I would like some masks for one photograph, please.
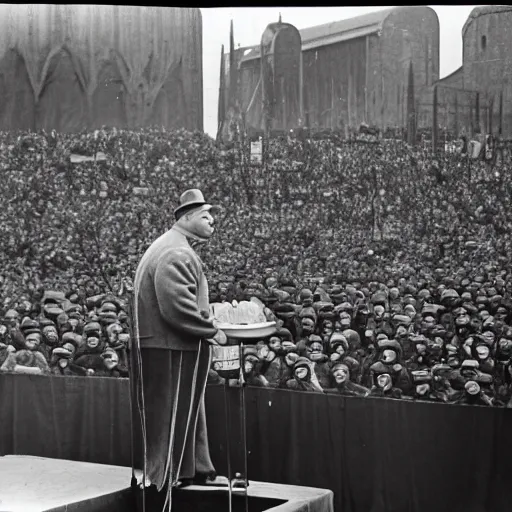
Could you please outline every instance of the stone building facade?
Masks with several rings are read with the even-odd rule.
[[[480,101],[483,111],[480,116],[481,131],[499,133],[501,120],[501,132],[508,137],[512,137],[512,6],[484,6],[473,9],[462,30],[463,48],[463,85],[465,89],[478,91],[481,97]]]
[[[70,132],[99,128],[103,125],[134,129],[150,126],[162,126],[169,128],[203,129],[202,22],[199,8],[165,8],[141,6],[35,4],[0,4],[0,130],[40,130]]]

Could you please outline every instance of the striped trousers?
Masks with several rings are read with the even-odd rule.
[[[209,453],[204,398],[206,384],[211,361],[210,345],[202,340],[198,351],[177,351],[157,349],[141,349],[141,355],[143,407],[145,415],[146,463],[147,478],[161,491],[165,486],[170,491],[177,481],[186,478],[193,478],[197,473],[208,474],[215,471]]]

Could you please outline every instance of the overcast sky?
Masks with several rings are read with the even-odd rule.
[[[235,45],[247,46],[259,44],[263,32],[269,23],[278,21],[280,12],[282,16],[282,21],[290,23],[300,29],[329,22],[336,21],[387,8],[386,6],[371,7],[313,7],[209,8],[201,8],[203,25],[203,71],[204,93],[204,131],[215,138],[217,127],[217,114],[221,45],[225,44],[225,49],[229,49],[229,32],[230,20],[233,18]],[[438,15],[440,26],[440,79],[452,72],[462,64],[462,28],[474,6],[432,6]]]

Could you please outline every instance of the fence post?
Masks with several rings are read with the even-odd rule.
[[[438,103],[438,88],[436,84],[433,89],[433,103],[432,126],[432,150],[435,155],[437,150],[438,138],[438,121],[437,117]]]
[[[459,134],[459,118],[458,99],[458,94],[456,90],[455,95],[454,107],[455,109],[455,117],[454,121],[455,127],[455,134],[457,138]]]
[[[476,128],[481,134],[480,119],[480,93],[476,92],[475,106],[476,112],[475,111],[476,117],[475,121],[476,127]]]
[[[503,121],[503,90],[501,90],[500,94],[499,113],[499,133],[500,137],[502,135]]]
[[[493,118],[494,100],[494,96],[493,96],[489,104],[488,109],[488,128],[487,133],[492,135],[493,131]]]

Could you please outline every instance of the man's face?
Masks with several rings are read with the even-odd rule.
[[[401,325],[397,328],[395,337],[400,340],[404,340],[406,339],[408,335],[408,331],[407,328]]]
[[[127,333],[120,333],[118,337],[118,342],[124,346],[124,347],[128,347],[130,338],[130,335]]]
[[[400,314],[402,311],[402,306],[398,303],[394,303],[396,304],[392,304],[390,310],[391,308],[391,313],[396,314]]]
[[[303,320],[302,318],[302,324],[303,334],[306,335],[312,334],[312,333],[314,329],[314,321],[308,318],[304,318]]]
[[[502,355],[509,356],[512,354],[512,340],[506,338],[502,338],[499,342],[499,350]]]
[[[112,370],[118,365],[119,361],[118,355],[114,353],[110,355],[110,357],[104,359],[104,365],[108,370]]]
[[[473,381],[469,381],[466,386],[466,391],[467,389],[468,394],[473,395],[473,396],[478,394],[480,390],[480,388],[477,382]]]
[[[220,282],[218,285],[218,288],[219,292],[224,293],[224,294],[228,292],[229,288],[229,283],[224,282]]]
[[[350,327],[351,325],[352,318],[350,314],[346,312],[341,312],[339,316],[341,326],[345,329]]]
[[[416,351],[418,354],[419,355],[425,355],[426,353],[426,345],[422,343],[418,343],[417,345],[416,343]]]
[[[254,367],[252,361],[248,360],[245,360],[244,363],[244,373],[248,374],[251,373]]]
[[[458,328],[459,327],[463,327],[469,324],[470,320],[469,315],[468,315],[466,310],[462,308],[460,308],[460,309],[455,316],[455,322]]]
[[[90,348],[94,348],[98,347],[100,341],[98,337],[94,336],[89,336],[87,339],[87,346]]]
[[[425,317],[422,324],[423,329],[428,331],[429,330],[433,329],[436,324],[435,318],[429,315]]]
[[[479,316],[482,321],[482,322],[486,320],[490,317],[490,313],[486,310],[485,309],[479,312]]]
[[[477,317],[473,316],[470,320],[470,326],[475,332],[479,332],[481,329],[482,324],[481,320]]]
[[[378,306],[375,306],[374,311],[375,320],[379,321],[383,319],[385,311],[384,307],[380,305],[376,305]]]
[[[430,387],[428,383],[423,383],[417,386],[416,387],[416,392],[419,396],[423,396],[427,394],[427,393],[430,389]]]
[[[269,341],[269,345],[270,349],[276,352],[280,350],[281,348],[281,339],[277,337],[271,337]]]
[[[483,337],[488,346],[494,346],[495,340],[495,334],[491,331],[486,331],[483,333]]]
[[[316,361],[321,359],[323,355],[323,348],[321,343],[315,342],[313,343],[312,343],[308,349],[308,356],[312,361]]]
[[[270,350],[268,346],[267,345],[263,345],[259,348],[258,353],[258,357],[263,360],[266,360],[269,354]]]
[[[384,390],[387,390],[391,388],[392,383],[391,378],[389,374],[382,374],[377,377],[377,383],[380,388]]]
[[[501,307],[499,307],[495,315],[495,318],[500,321],[505,321],[507,316],[507,312],[505,308]]]
[[[349,371],[347,367],[346,366],[342,366],[335,370],[334,375],[333,373],[336,383],[337,384],[341,384],[345,382],[349,379]]]
[[[118,324],[112,324],[112,326],[108,329],[107,329],[109,341],[112,344],[116,344],[118,341],[119,336],[122,332],[123,331],[122,327]]]
[[[6,314],[5,316],[5,320],[6,324],[10,327],[15,327],[20,324],[19,323],[19,315],[17,311],[13,310],[9,310]]]
[[[332,334],[333,330],[333,325],[331,321],[327,320],[323,322],[323,332],[325,335],[329,335]]]
[[[37,333],[31,333],[26,336],[25,345],[28,350],[34,350],[39,346],[40,342],[40,335]]]
[[[490,353],[489,347],[488,347],[485,345],[480,345],[476,347],[476,349],[477,355],[479,360],[484,360],[488,358]]]
[[[382,361],[387,364],[391,364],[395,362],[397,358],[396,352],[394,350],[386,349],[383,352],[382,357]]]
[[[47,343],[51,345],[55,345],[58,341],[58,334],[56,328],[53,326],[47,326],[43,328],[43,335],[45,336]]]
[[[186,216],[187,223],[187,227],[189,231],[198,236],[202,238],[209,238],[213,235],[214,231],[214,220],[212,216],[209,211],[204,210],[200,210],[192,212]]]
[[[472,368],[466,368],[468,367],[461,369],[461,375],[464,379],[471,380],[476,380],[478,377],[477,371]]]
[[[298,379],[302,380],[306,379],[308,372],[307,368],[302,366],[295,369],[295,374]]]

